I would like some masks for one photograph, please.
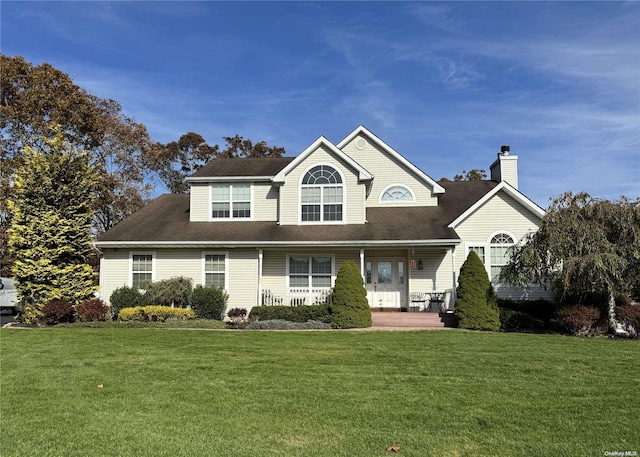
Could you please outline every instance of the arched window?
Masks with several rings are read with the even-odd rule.
[[[499,282],[499,276],[502,269],[509,261],[509,254],[508,252],[509,248],[515,244],[514,239],[509,235],[505,233],[499,233],[491,238],[490,243],[491,280],[494,284]]]
[[[318,222],[343,221],[343,182],[340,173],[334,168],[328,165],[318,165],[313,167],[304,175],[301,185],[301,222]]]
[[[380,200],[382,202],[409,202],[414,201],[414,197],[412,193],[409,189],[404,186],[400,185],[394,185],[385,189],[382,194]]]

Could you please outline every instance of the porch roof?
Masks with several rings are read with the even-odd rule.
[[[165,194],[154,200],[141,210],[97,238],[96,245],[102,247],[121,247],[138,245],[177,246],[237,245],[251,246],[284,245],[337,245],[356,246],[379,245],[452,245],[460,243],[458,235],[447,225],[498,183],[488,181],[480,181],[476,183],[441,183],[447,191],[440,198],[440,205],[432,207],[383,207],[367,209],[367,223],[362,225],[280,225],[275,222],[251,221],[189,222],[189,196]]]

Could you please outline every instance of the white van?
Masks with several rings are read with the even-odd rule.
[[[1,277],[0,280],[0,311],[7,309],[11,311],[12,315],[16,315],[19,310],[17,307],[17,295],[14,280],[9,278]]]

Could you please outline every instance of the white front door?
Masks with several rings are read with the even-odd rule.
[[[405,280],[404,259],[372,259],[366,262],[366,281],[367,297],[371,307],[390,308],[400,308],[405,298]]]

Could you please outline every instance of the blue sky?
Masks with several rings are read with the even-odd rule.
[[[473,168],[489,168],[502,144],[511,144],[511,153],[519,156],[520,190],[545,208],[549,198],[567,190],[586,191],[597,197],[614,199],[623,194],[632,197],[640,196],[640,2],[107,2],[1,2],[1,52],[21,56],[36,65],[46,61],[70,75],[76,83],[98,96],[118,100],[126,113],[147,126],[152,138],[166,143],[189,131],[201,133],[211,144],[223,142],[221,137],[236,134],[287,148],[287,155],[296,155],[322,134],[336,144],[361,123],[435,179]]]

